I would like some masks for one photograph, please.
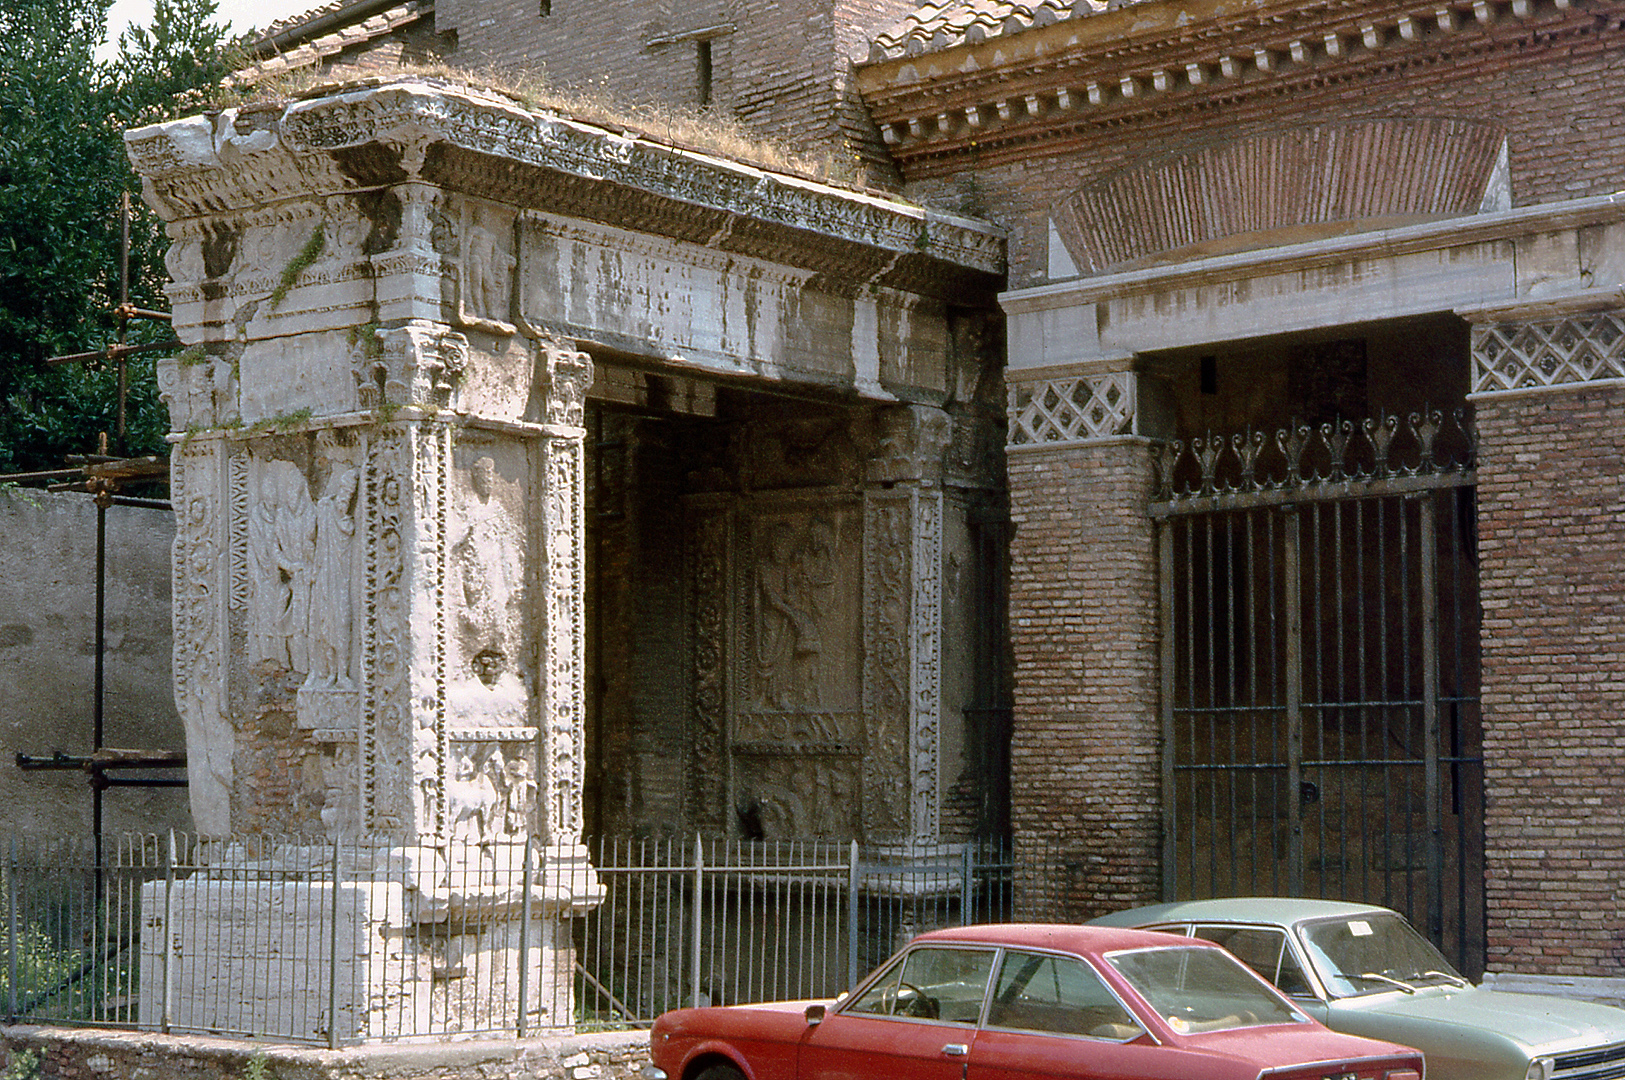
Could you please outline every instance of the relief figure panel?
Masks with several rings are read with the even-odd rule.
[[[738,670],[730,722],[733,808],[745,834],[772,838],[862,835],[859,775],[865,746],[862,706],[861,508],[857,502],[836,497],[764,502],[743,507],[738,534],[742,556],[736,578]]]

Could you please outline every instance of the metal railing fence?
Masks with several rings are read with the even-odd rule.
[[[99,867],[90,843],[11,841],[4,871],[3,1003],[11,1020],[254,1036],[337,1046],[365,1041],[646,1025],[663,1010],[693,1003],[832,997],[923,929],[1011,918],[1013,865],[1008,848],[998,844],[862,847],[854,843],[602,839],[576,850],[519,844],[404,844],[388,836],[334,841],[268,836],[221,839],[144,835],[110,844]]]

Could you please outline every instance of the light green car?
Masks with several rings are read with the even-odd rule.
[[[1093,920],[1096,924],[1161,930],[1218,942],[1276,986],[1306,1012],[1334,1030],[1408,1045],[1424,1051],[1427,1080],[1602,1080],[1625,1077],[1625,1010],[1550,996],[1498,992],[1472,986],[1399,914],[1382,907],[1320,900],[1271,898],[1235,898],[1181,902],[1138,908]]]

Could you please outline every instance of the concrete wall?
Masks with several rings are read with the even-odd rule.
[[[92,749],[94,712],[96,508],[88,495],[16,491],[0,495],[0,545],[5,550],[0,590],[0,825],[19,834],[84,839],[91,835],[92,797],[87,775],[79,772],[23,772],[13,764],[13,755],[86,754]],[[170,548],[175,530],[169,511],[114,506],[107,511],[106,643],[104,743],[111,747],[178,750],[186,746],[171,687]],[[109,837],[126,831],[192,828],[185,788],[115,788],[104,793],[105,826]]]

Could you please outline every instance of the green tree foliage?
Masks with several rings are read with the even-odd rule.
[[[152,26],[125,33],[117,60],[107,64],[96,57],[111,0],[5,0],[0,5],[0,473],[60,467],[65,454],[95,452],[98,432],[116,430],[116,372],[74,365],[48,366],[49,356],[98,350],[114,340],[119,289],[120,195],[140,189],[124,154],[123,130],[200,108],[200,92],[216,87],[225,73],[222,27],[212,22],[214,0],[157,0]],[[164,310],[161,224],[134,196],[131,236],[130,300],[141,308]],[[126,453],[163,453],[167,419],[154,391],[151,358],[131,359]],[[166,326],[131,324],[131,343],[168,338]]]

